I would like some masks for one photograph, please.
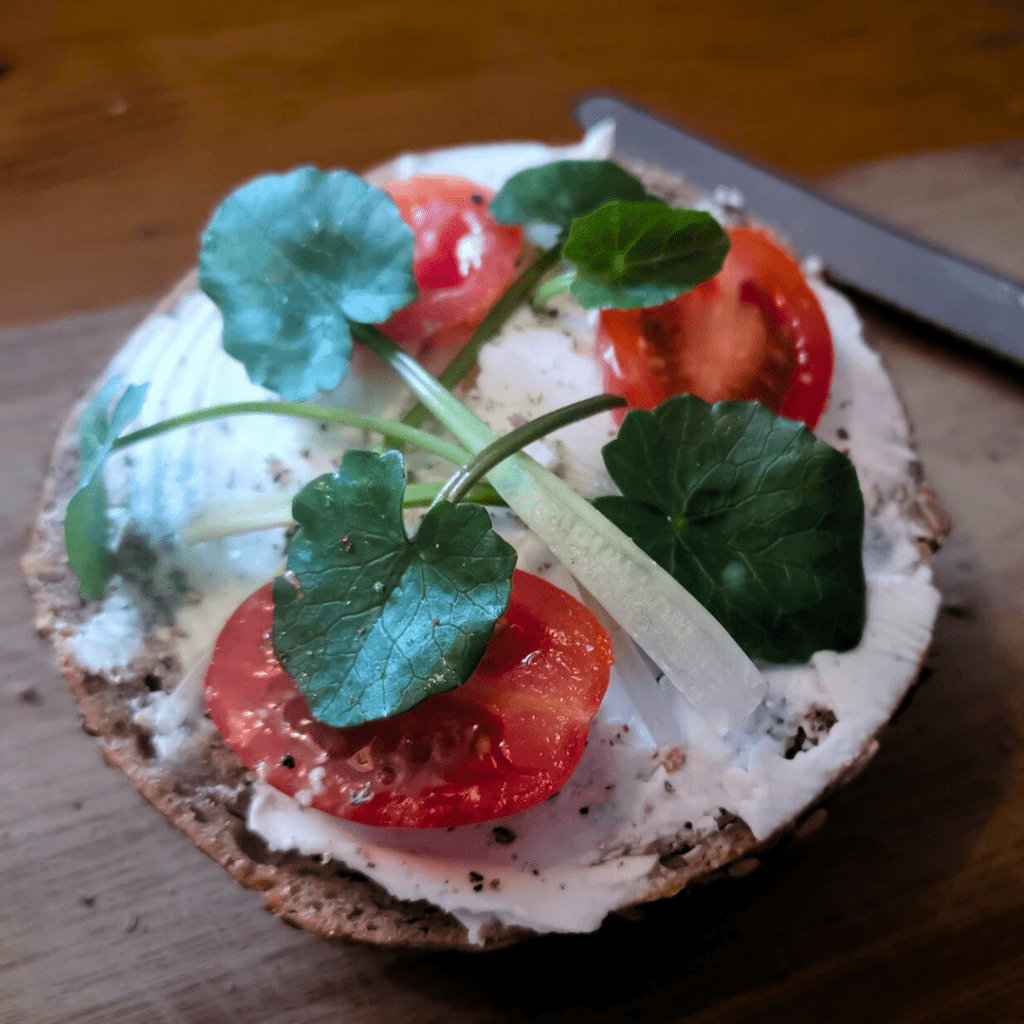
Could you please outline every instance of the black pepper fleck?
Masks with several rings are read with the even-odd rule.
[[[508,827],[499,825],[493,828],[492,833],[495,842],[501,845],[508,845],[514,842],[517,837],[515,832]]]
[[[848,431],[844,428],[841,427],[836,430],[837,437],[843,440],[849,439],[849,435]]]
[[[803,726],[799,726],[795,734],[790,740],[786,747],[784,754],[785,759],[790,760],[794,759],[798,753],[804,749],[807,739],[807,735]]]
[[[484,887],[482,882],[474,884],[472,888],[474,892],[478,892],[482,891]]]
[[[589,806],[584,806],[579,808],[580,815],[585,815],[589,814],[589,810],[590,810]]]
[[[483,875],[476,871],[470,871],[468,876],[470,881],[475,883],[483,881],[484,877]]]
[[[296,764],[295,758],[291,754],[287,754],[282,757],[281,766],[291,769],[295,768]]]
[[[473,193],[470,198],[475,205],[483,205],[485,201],[483,195],[477,193]]]

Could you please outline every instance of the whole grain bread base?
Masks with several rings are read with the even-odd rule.
[[[106,764],[123,772],[149,803],[240,883],[263,894],[265,909],[289,924],[325,937],[391,946],[478,951],[506,946],[535,934],[527,929],[493,924],[482,929],[482,945],[469,943],[467,929],[448,913],[425,901],[411,902],[396,899],[375,882],[335,861],[322,864],[319,857],[273,852],[245,824],[255,776],[241,764],[214,730],[200,754],[185,763],[157,762],[150,734],[134,721],[132,703],[155,689],[172,688],[185,670],[162,641],[150,634],[143,653],[126,670],[104,676],[88,673],[75,661],[69,641],[75,626],[91,617],[97,605],[84,606],[64,551],[62,517],[66,503],[77,487],[78,459],[77,423],[91,393],[73,410],[59,433],[39,512],[21,568],[36,604],[36,630],[53,641],[62,673],[81,711],[85,731],[98,738]],[[813,804],[760,842],[740,818],[720,815],[716,831],[693,838],[693,845],[662,852],[643,902],[669,897],[694,884],[749,873],[760,855],[785,837],[821,821],[820,805],[861,771],[878,749],[877,735],[867,741],[856,758],[837,772]],[[903,499],[903,511],[919,528],[919,543],[926,558],[936,550],[949,525],[931,493],[923,485]],[[675,204],[691,204],[696,194],[679,179],[658,169],[627,163],[652,192]],[[151,316],[166,314],[199,285],[194,271],[156,306]],[[372,181],[387,180],[388,164],[366,175]],[[896,699],[890,717],[905,697]]]

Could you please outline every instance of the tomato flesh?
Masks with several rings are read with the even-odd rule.
[[[834,362],[831,334],[821,307],[795,260],[765,232],[745,227],[729,228],[731,247],[720,274],[665,305],[637,311],[605,310],[601,315],[597,347],[607,390],[625,398],[633,408],[651,409],[676,393],[694,394],[706,401],[756,400],[779,414],[815,427],[827,402]]]
[[[381,325],[381,330],[413,355],[440,350],[452,355],[464,344],[514,278],[522,244],[522,232],[519,227],[497,225],[486,209],[494,193],[466,179],[443,176],[421,176],[387,183],[382,186],[394,200],[403,219],[415,232],[414,273],[421,292],[417,299]]]
[[[255,593],[237,609],[219,636],[206,680],[207,703],[212,720],[239,759],[274,787],[330,814],[365,824],[398,827],[445,827],[499,818],[539,803],[562,787],[582,757],[590,722],[607,690],[613,655],[608,635],[583,605],[544,579],[516,570],[509,607],[474,675],[459,689],[435,696],[400,716],[347,729],[332,728],[313,721],[306,702],[272,651],[273,600],[270,584]]]

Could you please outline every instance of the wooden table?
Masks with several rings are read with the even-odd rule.
[[[445,36],[435,78],[418,63],[391,79],[381,67],[357,93],[309,98],[350,18],[300,5],[274,21],[269,5],[251,4],[253,27],[229,32],[229,5],[200,19],[152,2],[143,28],[116,19],[122,4],[25,5],[3,22],[0,57],[15,69],[0,84],[0,124],[22,126],[0,152],[3,323],[52,322],[0,331],[0,459],[0,573],[7,597],[0,612],[0,730],[6,770],[0,790],[0,1024],[224,1024],[314,1024],[321,1021],[512,1021],[535,1018],[598,1021],[1021,1021],[1024,1011],[1024,375],[917,325],[865,306],[870,329],[908,405],[928,477],[957,525],[935,566],[945,597],[926,683],[889,731],[881,752],[864,775],[832,801],[828,826],[780,850],[750,877],[653,908],[641,922],[615,920],[594,936],[547,938],[483,957],[411,954],[332,945],[285,928],[144,806],[124,778],[103,767],[43,644],[29,630],[31,609],[15,573],[57,423],[146,307],[139,303],[182,271],[202,210],[235,179],[266,164],[341,157],[367,164],[402,144],[389,120],[407,103],[407,143],[426,145],[497,134],[568,137],[567,98],[583,85],[633,82],[623,66],[599,84],[586,68],[584,18],[577,37],[543,37],[496,13],[480,44],[531,53],[536,76],[482,59],[460,78],[452,69],[464,36]],[[846,199],[1024,279],[1024,144],[1006,142],[866,163],[831,176],[827,186]],[[820,164],[794,139],[802,105],[766,88],[768,120],[788,141],[792,169],[807,174],[905,148],[1010,138],[1016,115],[990,111],[955,138],[930,113],[935,96],[905,99],[901,118],[822,129]],[[675,58],[651,31],[630,35],[616,18],[627,51],[651,39],[653,66],[636,66],[637,98],[690,116],[690,122],[784,163],[743,98],[717,82],[703,91],[713,115],[655,79]],[[988,31],[984,61],[961,63],[954,77],[975,78],[977,109],[1019,45],[1011,5],[992,4],[952,19],[972,47]],[[761,39],[801,38],[795,21],[753,20],[714,42],[710,14],[697,11],[689,39],[704,69],[740,68]],[[913,17],[893,12],[892,55],[959,45],[939,5],[913,4],[926,40],[912,41]],[[845,36],[828,37],[825,14],[802,10],[833,56],[872,43],[861,14],[849,14]],[[522,90],[522,105],[494,120],[476,106],[482,93]],[[386,3],[361,10],[360,31],[379,34],[396,12]],[[827,73],[818,55],[782,72],[806,84]],[[366,130],[366,139],[322,139],[327,123]],[[101,85],[111,99],[105,118],[130,127],[118,136],[92,105]],[[921,69],[880,67],[878,81],[909,83]],[[245,113],[247,90],[261,97],[266,124]],[[61,162],[61,131],[76,141],[76,166]],[[455,32],[454,5],[439,4],[435,23]],[[807,94],[817,111],[855,101]],[[237,59],[219,64],[229,37]],[[858,76],[833,60],[832,76]],[[681,78],[699,77],[680,57]],[[394,45],[414,51],[411,34]]]
[[[247,177],[304,163],[364,169],[401,151],[500,138],[571,139],[577,132],[570,113],[574,99],[589,89],[617,89],[711,136],[798,175],[821,177],[855,162],[928,149],[995,142],[1024,135],[1024,6],[1017,0],[865,0],[816,3],[805,0],[732,0],[727,4],[673,0],[492,0],[471,6],[463,0],[228,0],[199,4],[172,0],[49,0],[0,2],[0,326],[37,322],[161,295],[194,259],[197,234],[217,200]]]

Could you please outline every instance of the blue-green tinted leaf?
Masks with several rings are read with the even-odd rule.
[[[82,597],[86,602],[103,598],[110,575],[109,528],[106,515],[107,509],[106,494],[101,475],[96,475],[91,481],[75,493],[68,505],[64,523],[65,546],[70,567],[78,580]]]
[[[642,202],[611,202],[573,221],[562,254],[576,265],[576,278],[569,289],[584,308],[638,309],[662,304],[716,275],[729,251],[729,238],[719,224],[707,213]]]
[[[602,449],[606,465],[623,497],[600,497],[594,504],[707,607],[750,657],[777,663],[801,663],[818,650],[848,650],[859,643],[865,620],[865,582],[862,558],[864,505],[854,465],[798,423],[776,416],[757,403],[721,403],[711,407],[694,396],[676,396],[650,412],[630,411],[617,438]]]
[[[286,400],[298,401],[336,386],[345,374],[351,357],[352,343],[348,321],[378,324],[418,295],[412,268],[414,237],[389,196],[346,171],[326,173],[307,167],[282,175],[269,175],[252,181],[228,197],[214,215],[203,236],[200,258],[200,284],[224,314],[224,349],[244,364],[251,380],[280,394]]]
[[[123,377],[115,376],[105,382],[93,400],[84,410],[79,422],[79,489],[69,502],[64,521],[65,546],[71,568],[79,582],[84,600],[99,600],[103,595],[110,575],[109,534],[106,493],[102,477],[102,467],[120,433],[138,416],[145,399],[148,385],[128,385],[111,410],[110,405],[123,387]]]
[[[114,443],[127,426],[137,417],[143,406],[149,385],[128,385],[112,409],[111,404],[123,387],[123,376],[115,375],[104,383],[91,403],[86,407],[79,421],[79,484],[83,487],[96,475],[109,455]]]
[[[401,454],[348,451],[337,473],[320,477],[305,487],[293,501],[293,515],[300,526],[290,545],[287,574],[275,581],[274,646],[277,656],[298,685],[318,721],[342,728],[399,714],[434,694],[458,687],[472,674],[509,599],[515,551],[491,529],[489,517],[481,507],[441,503],[426,514],[413,541],[406,533],[400,508],[405,485]]]
[[[574,219],[589,213],[608,202],[615,200],[661,203],[660,199],[649,195],[641,182],[620,166],[608,160],[588,161],[566,160],[524,170],[513,176],[492,200],[489,209],[491,216],[500,224],[553,224],[566,231]]]

